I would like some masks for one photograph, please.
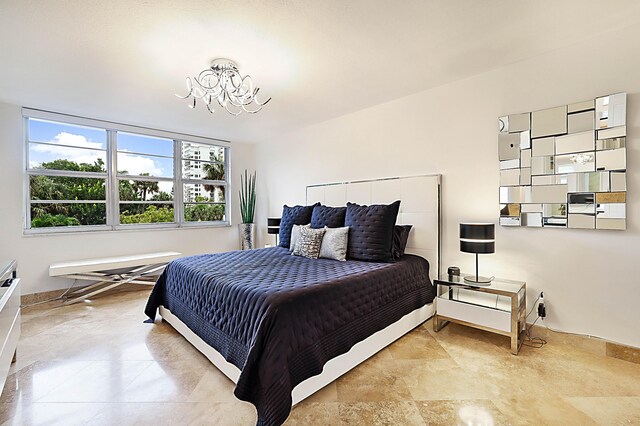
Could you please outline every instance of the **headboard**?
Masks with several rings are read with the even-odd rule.
[[[430,261],[431,269],[430,274],[433,281],[440,273],[441,233],[441,184],[442,178],[440,174],[432,174],[416,176],[383,178],[378,179],[307,185],[306,190],[306,205],[318,202],[330,206],[344,206],[348,202],[363,204],[387,204],[397,200],[401,200],[397,223],[413,225],[407,245],[407,253],[419,255]]]

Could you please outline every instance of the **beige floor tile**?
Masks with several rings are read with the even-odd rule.
[[[500,424],[628,424],[639,421],[640,365],[603,356],[601,342],[582,342],[550,332],[544,336],[550,343],[541,349],[523,347],[518,356],[510,355],[508,338],[453,324],[436,334],[428,321],[293,408],[288,424],[402,425],[409,424],[464,424],[469,422]],[[148,289],[111,294],[86,303],[60,307],[59,301],[23,310],[23,332],[18,349],[18,362],[13,365],[0,401],[0,424],[73,424],[138,425],[142,424],[253,425],[256,420],[255,408],[251,404],[237,400],[233,394],[234,385],[167,323],[145,324],[143,310],[149,293]]]
[[[316,425],[338,425],[340,421],[339,403],[335,402],[325,402],[321,403],[317,402],[311,402],[303,401],[302,403],[293,407],[292,411],[284,425],[291,426]]]
[[[0,415],[3,419],[7,416],[6,420],[4,420],[3,425],[15,425],[26,426],[35,425],[58,426],[85,425],[90,424],[92,418],[104,408],[101,404],[81,403],[33,403],[33,404],[5,407],[6,404],[0,404]],[[9,412],[4,410],[10,410],[10,417]]]
[[[640,424],[640,397],[589,397],[587,398],[565,398],[565,401],[585,413],[599,424],[606,425],[635,425]]]
[[[433,400],[431,401],[416,401],[416,405],[426,424],[432,426],[465,425],[490,426],[509,425],[510,423],[507,417],[489,400]]]
[[[528,425],[569,426],[576,425],[585,426],[597,424],[588,416],[560,398],[550,397],[527,398],[521,397],[516,398],[507,398],[493,399],[492,401],[495,405],[509,420],[514,425]]]
[[[367,402],[339,403],[339,413],[342,425],[357,426],[361,425],[365,426],[394,425],[426,425],[418,410],[414,402],[404,402]]]

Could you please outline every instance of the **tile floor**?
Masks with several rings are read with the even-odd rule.
[[[640,365],[604,356],[596,346],[555,333],[548,334],[548,345],[541,349],[523,348],[518,357],[510,355],[508,338],[451,324],[435,335],[429,321],[294,408],[288,420],[287,425],[471,425],[539,425],[640,424]],[[253,405],[234,399],[232,383],[166,323],[145,324],[143,310],[149,289],[117,292],[86,303],[62,307],[50,304],[24,309],[18,356],[0,398],[0,423],[27,425],[45,424],[134,425],[254,425],[256,417]]]

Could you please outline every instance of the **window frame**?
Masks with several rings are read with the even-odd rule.
[[[22,108],[23,124],[24,161],[23,170],[23,190],[24,194],[23,205],[23,235],[79,233],[78,232],[149,230],[212,227],[232,227],[231,214],[231,201],[228,195],[232,192],[231,179],[231,145],[228,141],[100,120],[28,108]],[[37,175],[105,179],[105,188],[106,224],[31,228],[31,210],[32,202],[31,198],[30,177]],[[29,149],[32,143],[43,143],[36,141],[31,141],[29,137],[29,119],[50,121],[62,124],[81,126],[104,130],[106,134],[106,173],[70,171],[47,169],[31,169],[29,163]],[[184,220],[184,183],[191,183],[195,179],[184,178],[182,169],[183,161],[182,143],[196,143],[223,148],[224,156],[225,180],[216,180],[196,179],[198,184],[203,184],[221,186],[225,188],[225,220],[190,222]],[[120,224],[120,205],[119,180],[135,180],[173,183],[173,197],[174,221],[142,224]],[[173,144],[173,177],[125,175],[119,175],[117,169],[117,140],[118,132],[122,132],[171,140]],[[84,200],[51,200],[56,203],[91,203],[102,204],[102,201]],[[150,199],[142,204],[155,204]],[[48,200],[41,200],[40,205]],[[158,202],[156,204],[170,204]]]

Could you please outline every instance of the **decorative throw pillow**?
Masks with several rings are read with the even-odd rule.
[[[365,206],[351,203],[347,203],[345,225],[350,227],[348,243],[348,257],[358,260],[387,262],[393,260],[393,232],[400,204],[400,200],[388,205],[375,205]]]
[[[346,261],[349,227],[345,227],[333,228],[325,227],[325,231],[326,231],[322,240],[319,257],[341,261]]]
[[[408,240],[409,235],[412,225],[397,225],[394,227],[393,246],[393,255],[394,259],[398,259],[403,256],[405,251]]]
[[[300,229],[303,227],[309,228],[311,224],[306,224],[308,225],[293,225],[291,233],[291,240],[290,244],[289,251],[293,251],[294,247],[296,243],[300,237]]]
[[[346,207],[331,207],[322,205],[318,205],[313,208],[311,220],[311,228],[321,228],[325,227],[334,228],[344,227],[345,223]]]
[[[303,206],[299,205],[291,207],[284,204],[279,231],[280,247],[290,248],[291,231],[294,224],[301,225],[310,224],[313,208],[320,203],[309,206]]]
[[[295,245],[292,254],[297,256],[301,256],[312,259],[318,259],[322,242],[325,231],[324,229],[313,229],[309,227],[300,227],[300,236]]]

